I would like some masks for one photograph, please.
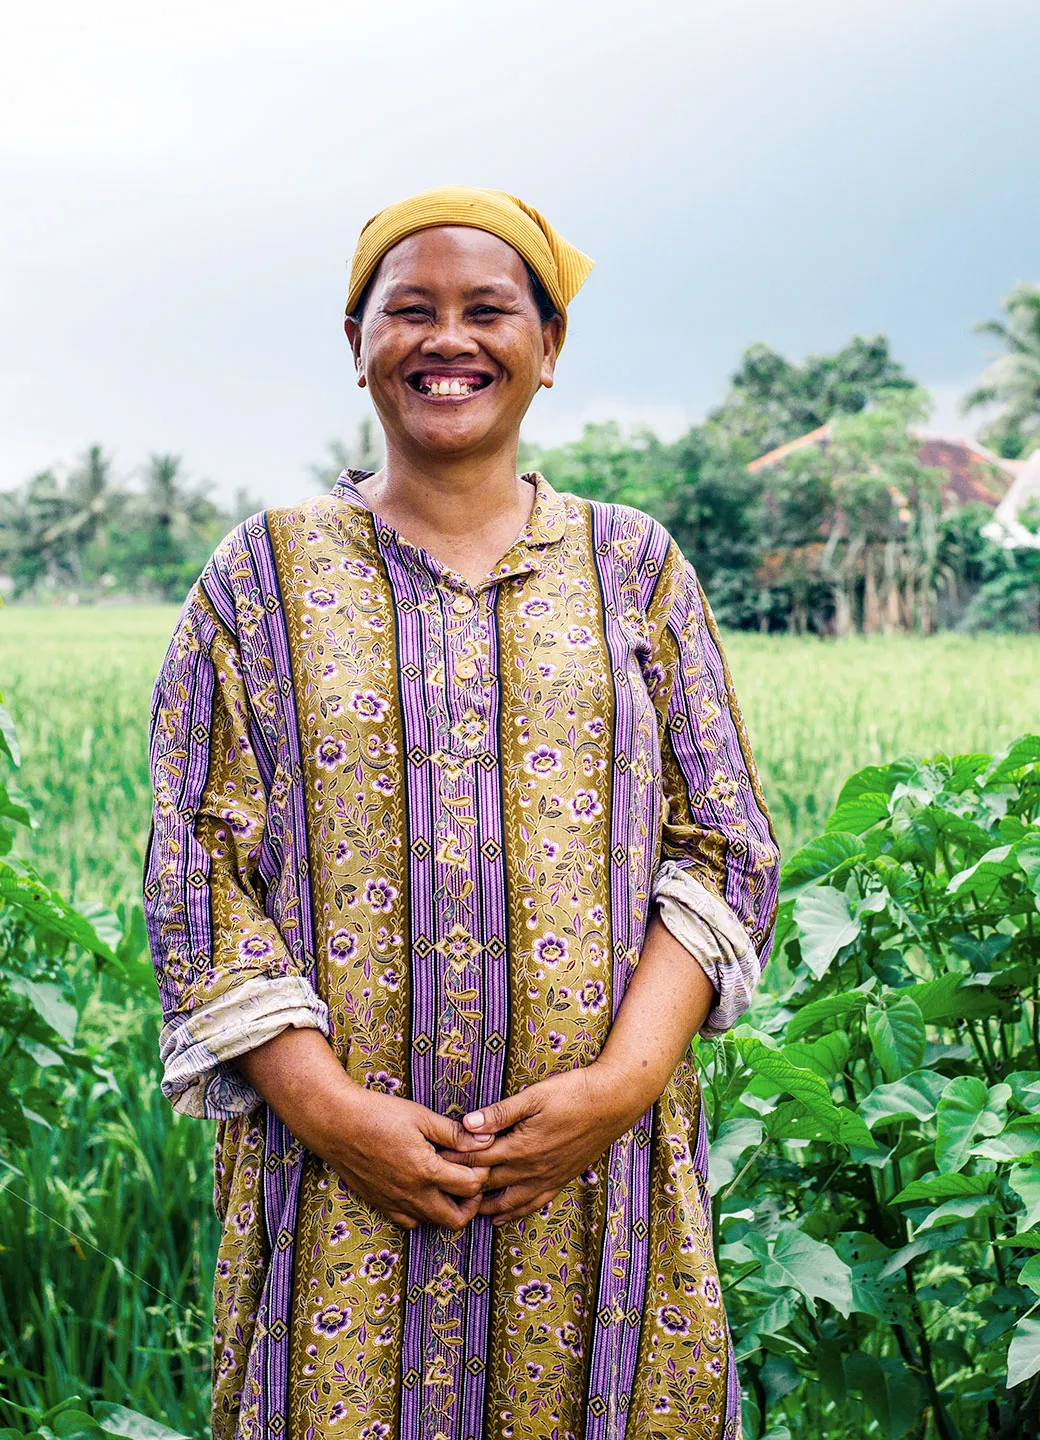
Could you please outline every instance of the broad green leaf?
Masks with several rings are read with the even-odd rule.
[[[929,1070],[916,1070],[896,1081],[876,1087],[859,1104],[857,1108],[867,1125],[872,1128],[877,1124],[909,1119],[921,1122],[931,1119],[935,1113],[938,1100],[948,1082],[947,1078]]]
[[[1020,1164],[1013,1167],[1008,1176],[1008,1184],[1024,1203],[1025,1211],[1017,1217],[1016,1234],[1032,1230],[1040,1220],[1040,1164]]]
[[[1025,1263],[1018,1275],[1018,1283],[1030,1289],[1040,1296],[1040,1256],[1034,1254]]]
[[[911,1182],[894,1197],[894,1203],[940,1202],[947,1200],[982,1195],[986,1193],[995,1177],[991,1175],[966,1175],[957,1173],[936,1175]]]
[[[779,1053],[758,1040],[746,1036],[738,1041],[743,1061],[755,1076],[766,1081],[778,1091],[787,1093],[799,1101],[818,1119],[836,1126],[835,1113],[837,1109],[824,1080],[812,1071],[797,1067]]]
[[[110,1434],[127,1437],[131,1440],[188,1440],[184,1435],[137,1412],[111,1402],[95,1402],[94,1407],[95,1414],[100,1422],[102,1430]]]
[[[992,767],[985,777],[985,789],[1008,783],[1027,765],[1040,760],[1040,736],[1027,735],[1012,744],[1002,755],[997,757]]]
[[[836,803],[836,808],[868,794],[883,794],[889,797],[897,783],[905,778],[907,771],[906,763],[901,760],[885,766],[867,766],[854,773],[844,782]]]
[[[996,1208],[991,1198],[985,1194],[975,1196],[948,1200],[929,1213],[917,1227],[917,1234],[938,1226],[943,1226],[975,1218],[982,1212],[986,1214],[995,1213]]]
[[[951,776],[946,788],[953,793],[960,793],[982,774],[992,760],[988,754],[971,753],[957,756],[951,758]]]
[[[100,940],[113,952],[117,950],[123,938],[123,928],[117,913],[97,902],[86,901],[74,903],[73,910],[87,920]]]
[[[972,1156],[996,1161],[1002,1163],[1021,1159],[1028,1155],[1040,1152],[1040,1127],[1036,1122],[1024,1117],[1021,1121],[1012,1122],[998,1135],[985,1139],[973,1147]]]
[[[1018,849],[1016,856],[1019,867],[1025,875],[1030,889],[1036,894],[1040,895],[1040,841],[1031,841],[1028,845],[1024,845]]]
[[[771,953],[774,957],[781,954],[789,938],[796,933],[793,916],[794,901],[787,900],[778,906]]]
[[[1001,1248],[1021,1249],[1040,1251],[1040,1232],[1034,1231],[1010,1236],[999,1236],[990,1243]]]
[[[37,876],[23,868],[0,860],[0,901],[21,909],[32,922],[66,940],[74,942],[90,953],[105,961],[114,961],[114,955],[89,922]]]
[[[878,1238],[865,1232],[845,1231],[838,1235],[834,1243],[835,1250],[850,1267],[854,1310],[872,1316],[888,1325],[905,1323],[908,1298],[902,1276],[897,1275],[884,1280],[879,1277],[892,1252]]]
[[[905,1267],[918,1257],[931,1251],[949,1245],[949,1240],[944,1230],[940,1229],[927,1232],[918,1236],[893,1254],[882,1268],[879,1278],[886,1279]]]
[[[951,1018],[959,1018],[961,1014],[957,999],[964,977],[956,972],[947,972],[934,979],[907,987],[897,993],[911,999],[917,1006],[926,1022],[934,1022]]]
[[[807,1298],[811,1313],[815,1313],[814,1299],[823,1299],[829,1302],[844,1316],[848,1316],[852,1308],[851,1271],[830,1246],[813,1239],[790,1223],[783,1223],[771,1250],[770,1261],[763,1273],[763,1280],[768,1283],[796,1288]]]
[[[15,766],[19,766],[21,761],[20,749],[15,725],[6,707],[0,704],[0,752],[5,753]]]
[[[915,1002],[903,993],[894,997],[886,997],[885,1004],[869,1006],[866,1013],[867,1028],[872,1047],[886,1077],[890,1081],[898,1079],[919,1067],[924,1056],[927,1040],[924,1018]]]
[[[952,876],[947,888],[951,895],[972,896],[982,901],[993,895],[1003,879],[1013,872],[1015,868],[1011,845],[1003,845],[994,848],[981,857],[976,863]]]
[[[1008,1353],[1007,1389],[1013,1388],[1029,1379],[1040,1370],[1040,1318],[1026,1316],[1017,1323]]]
[[[886,794],[876,793],[865,793],[839,803],[826,825],[826,832],[840,831],[859,836],[889,815],[889,798]]]
[[[28,805],[13,786],[9,787],[0,781],[0,819],[5,819],[26,827],[30,827],[32,823],[32,814]]]
[[[792,856],[784,866],[781,877],[781,901],[793,898],[806,887],[829,878],[845,867],[863,858],[866,852],[863,842],[856,836],[842,832],[833,832],[816,838]]]
[[[86,1412],[75,1409],[67,1409],[49,1419],[49,1425],[58,1440],[104,1440],[104,1432],[94,1418]]]
[[[798,896],[794,908],[794,919],[799,932],[802,958],[816,979],[821,979],[841,949],[855,940],[860,932],[860,921],[852,916],[844,893],[830,886],[817,886],[806,890]]]
[[[849,1037],[843,1031],[834,1031],[812,1042],[788,1044],[780,1052],[795,1065],[812,1070],[825,1079],[831,1079],[842,1073],[849,1055],[850,1045]]]
[[[937,1106],[937,1132],[935,1152],[937,1168],[944,1173],[956,1173],[968,1160],[973,1140],[982,1130],[991,1094],[983,1081],[973,1076],[957,1076],[949,1082],[939,1099]]]
[[[829,1398],[836,1406],[843,1407],[846,1401],[846,1385],[840,1345],[836,1340],[820,1339],[816,1343],[815,1350],[817,1374]]]
[[[713,1195],[719,1190],[733,1181],[736,1176],[741,1158],[747,1150],[760,1144],[763,1136],[762,1122],[754,1118],[730,1118],[722,1123],[716,1138],[709,1148],[709,1169],[710,1191]]]
[[[797,1010],[786,1026],[786,1036],[789,1042],[794,1042],[813,1029],[820,1028],[828,1029],[848,1018],[863,1011],[868,1003],[868,995],[863,991],[858,990],[830,996],[810,1003]]]
[[[37,982],[21,976],[12,976],[8,982],[10,989],[23,995],[43,1021],[68,1045],[74,1044],[78,1018],[76,1009],[65,997],[60,987],[53,982],[45,981]]]

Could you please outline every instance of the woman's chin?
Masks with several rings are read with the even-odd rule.
[[[450,417],[435,416],[427,423],[408,427],[407,435],[411,444],[427,453],[448,458],[461,458],[470,453],[486,453],[489,447],[495,448],[496,442],[504,445],[504,427],[472,422],[457,414]]]

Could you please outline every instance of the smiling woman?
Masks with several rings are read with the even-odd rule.
[[[156,805],[144,896],[163,1007],[164,1090],[180,1112],[219,1121],[215,1189],[223,1230],[215,1287],[214,1434],[221,1440],[503,1440],[736,1439],[741,1398],[713,1259],[704,1121],[689,1041],[735,1024],[769,954],[777,886],[777,851],[712,616],[690,566],[664,529],[642,512],[556,493],[540,475],[515,474],[520,422],[539,389],[552,384],[571,300],[592,265],[529,206],[499,192],[444,188],[388,208],[365,226],[352,267],[346,334],[386,435],[385,468],[342,475],[329,496],[249,519],[220,546],[189,596],[157,684],[151,756]]]

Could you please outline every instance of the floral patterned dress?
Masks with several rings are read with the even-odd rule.
[[[179,1111],[218,1121],[215,1200],[223,1226],[215,1285],[214,1433],[218,1440],[509,1440],[689,1440],[738,1436],[740,1393],[712,1254],[705,1124],[693,1062],[682,1060],[657,1105],[538,1214],[497,1229],[480,1216],[459,1234],[428,1225],[406,1232],[361,1201],[319,1157],[305,1150],[237,1073],[232,1060],[290,1025],[320,1028],[355,1082],[456,1116],[597,1057],[636,963],[657,889],[718,945],[712,975],[719,995],[706,1034],[733,1024],[767,956],[777,892],[777,851],[712,617],[690,566],[662,526],[641,512],[558,493],[538,474],[531,519],[501,562],[476,586],[407,541],[368,507],[357,472],[347,472],[327,496],[249,519],[223,542],[188,597],[156,686],[152,733],[154,816],[144,892],[163,1013],[164,1090]]]

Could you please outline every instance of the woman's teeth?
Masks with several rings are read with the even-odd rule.
[[[421,381],[419,387],[421,393],[439,396],[467,396],[473,393],[475,387],[468,382],[457,379],[452,380],[428,381]]]

